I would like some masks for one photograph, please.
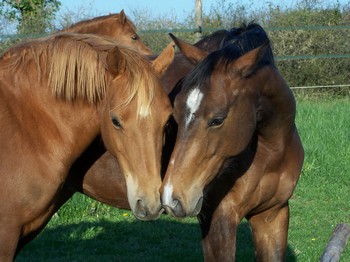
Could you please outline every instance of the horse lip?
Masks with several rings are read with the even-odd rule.
[[[160,215],[166,210],[161,206],[159,211],[158,212],[159,216]]]
[[[193,210],[189,215],[190,216],[196,216],[200,213],[203,203],[203,197],[204,196],[200,197],[194,209]]]
[[[143,220],[147,220],[146,215],[143,211],[142,213],[136,213],[138,214],[134,213],[134,214],[138,219]]]
[[[164,208],[166,213],[171,216],[177,218],[182,218],[186,217],[186,213],[176,214],[173,211],[168,205],[163,205]]]
[[[138,219],[142,221],[146,221],[157,220],[164,211],[164,209],[162,206],[157,213],[156,211],[156,213],[151,215],[147,215],[144,213],[140,213],[138,214],[134,213],[135,217]]]
[[[163,210],[165,210],[165,212],[169,215],[174,216],[172,217],[176,217],[174,213],[172,212],[171,208],[167,205],[163,205]]]

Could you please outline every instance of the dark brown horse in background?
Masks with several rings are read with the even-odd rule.
[[[65,33],[31,41],[11,47],[0,59],[0,121],[2,125],[0,140],[0,175],[1,181],[0,200],[0,261],[12,261],[17,249],[26,238],[46,224],[55,208],[68,174],[76,169],[76,164],[81,159],[88,160],[85,156],[101,133],[106,147],[118,160],[119,165],[126,182],[128,202],[135,215],[142,220],[156,219],[162,211],[159,194],[162,144],[164,128],[172,111],[170,102],[159,81],[158,74],[164,71],[172,60],[174,51],[171,45],[155,60],[151,63],[133,49],[120,46],[110,38],[106,38],[90,35]],[[90,163],[83,162],[90,167],[101,152],[95,153],[95,159],[89,159]]]
[[[251,24],[233,41],[220,50],[208,54],[179,40],[175,40],[185,54],[198,61],[198,65],[181,83],[182,89],[176,97],[174,108],[174,117],[178,125],[177,138],[162,186],[162,203],[168,213],[177,217],[198,216],[203,239],[205,261],[235,261],[236,232],[237,226],[243,218],[247,218],[252,228],[256,259],[260,261],[284,261],[286,252],[289,218],[289,200],[297,183],[303,163],[304,153],[295,123],[295,100],[292,92],[275,65],[267,34],[259,25]]]
[[[110,37],[114,39],[120,43],[126,46],[135,48],[139,52],[144,55],[151,55],[152,51],[144,44],[138,34],[135,26],[131,20],[125,14],[124,10],[121,10],[121,12],[117,14],[113,14],[102,16],[96,17],[92,19],[81,21],[69,27],[58,32],[67,32],[89,34],[93,34]]]

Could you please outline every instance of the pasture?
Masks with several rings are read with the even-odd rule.
[[[112,208],[77,194],[52,218],[45,230],[21,252],[15,261],[173,261],[203,261],[200,240],[200,231],[195,218],[189,218],[178,220],[162,214],[159,220],[152,222],[140,222],[128,211]],[[311,97],[304,96],[297,96],[297,124],[305,151],[305,160],[303,170],[296,189],[290,202],[291,210],[291,217],[289,231],[287,261],[318,261],[337,224],[342,222],[350,223],[350,118],[350,96],[337,97],[333,96]],[[253,261],[253,248],[248,224],[244,220],[238,229],[237,250],[236,261]],[[350,248],[348,245],[342,256],[342,261],[350,261]]]

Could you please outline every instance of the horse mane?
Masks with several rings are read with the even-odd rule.
[[[62,33],[34,40],[16,45],[8,50],[3,54],[2,59],[6,59],[11,70],[24,70],[29,63],[36,63],[38,70],[39,81],[43,79],[45,73],[48,79],[48,84],[56,97],[70,101],[74,101],[78,99],[82,99],[92,104],[97,104],[105,97],[106,93],[107,72],[107,56],[108,52],[117,46],[125,61],[125,66],[123,73],[127,80],[127,86],[125,87],[128,97],[121,107],[128,105],[137,94],[138,115],[142,117],[147,115],[154,96],[157,82],[157,78],[150,64],[142,55],[130,48],[118,45],[114,40],[108,37],[102,37],[94,35],[84,34]]]
[[[261,26],[255,23],[249,23],[248,25],[244,24],[238,28],[232,28],[225,36],[220,45],[220,49],[209,54],[202,62],[198,64],[192,72],[185,78],[186,82],[190,81],[190,83],[186,83],[185,86],[196,86],[209,78],[212,73],[218,64],[226,66],[244,54],[260,46],[266,44],[267,46],[267,50],[255,68],[255,71],[264,66],[268,65],[275,66],[275,63],[269,38],[267,34]]]
[[[230,33],[231,32],[224,29],[222,29],[214,32],[206,36],[193,45],[205,51],[210,52],[214,51],[218,49],[218,47],[222,41],[226,36],[226,35]]]
[[[59,31],[57,33],[66,32],[84,33],[88,33],[87,30],[88,30],[86,26],[88,23],[91,27],[96,26],[94,27],[99,27],[101,23],[105,22],[107,20],[114,20],[116,21],[121,18],[119,13],[116,14],[112,14],[96,17],[93,18],[80,21],[70,26]],[[127,18],[126,19],[127,23],[131,26],[132,29],[136,31],[136,27],[132,21]],[[89,31],[91,31],[90,28]]]

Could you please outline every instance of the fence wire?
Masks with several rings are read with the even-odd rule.
[[[350,40],[350,26],[346,25],[338,25],[334,26],[310,26],[265,28],[270,37],[277,65],[283,75],[292,88],[296,89],[337,88],[349,88],[350,80]],[[195,33],[199,28],[174,29],[170,28],[169,29],[153,30],[147,30],[139,31],[142,39],[155,53],[159,53],[171,40],[167,33],[171,32],[179,38],[191,43],[195,42]],[[46,36],[49,34],[11,35],[0,35],[0,53],[15,43],[22,40]],[[205,36],[220,29],[221,28],[201,28],[202,36]]]

